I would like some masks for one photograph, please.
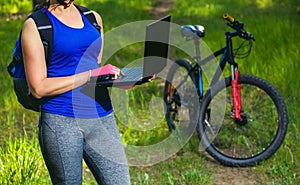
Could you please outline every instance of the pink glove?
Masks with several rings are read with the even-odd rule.
[[[107,64],[107,65],[91,70],[90,77],[95,77],[103,75],[109,75],[107,74],[115,75],[115,78],[117,78],[117,75],[120,75],[121,71],[119,68],[110,64]]]
[[[118,75],[124,75],[119,68],[116,67],[110,64],[108,64],[104,66],[93,70],[91,70],[91,77],[95,77],[103,75],[112,74],[110,75],[114,75],[116,76],[112,78],[115,79],[117,79]],[[126,90],[133,88],[135,86],[121,86],[123,87],[119,87]]]

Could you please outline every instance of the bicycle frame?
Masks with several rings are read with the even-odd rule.
[[[196,66],[195,64],[188,74],[197,78],[195,79],[192,78],[197,88],[198,94],[201,100],[204,95],[203,80],[203,76],[201,66],[209,62],[216,57],[222,55],[222,56],[211,81],[209,87],[211,87],[219,81],[227,62],[230,66],[231,70],[232,90],[233,106],[234,110],[233,113],[232,118],[242,120],[241,114],[240,113],[242,110],[241,98],[240,94],[241,86],[238,82],[238,77],[239,73],[238,68],[238,64],[235,62],[233,53],[232,40],[233,37],[238,36],[238,32],[226,32],[226,46],[215,52],[211,55],[201,60],[200,53],[200,46],[199,48],[200,43],[199,38],[194,37],[194,41],[196,52]]]
[[[210,87],[215,84],[219,80],[227,62],[230,64],[231,68],[232,81],[235,77],[235,71],[237,70],[238,66],[236,62],[234,61],[232,45],[232,37],[237,35],[236,34],[235,32],[229,32],[227,33],[226,34],[226,46],[217,51],[205,58],[201,60],[200,55],[200,51],[199,47],[200,43],[199,38],[195,38],[195,42],[194,40],[196,51],[196,55],[195,60],[196,58],[196,63],[193,67],[189,73],[192,73],[192,71],[202,71],[201,66],[205,65],[216,57],[222,55],[218,66],[210,83]],[[202,80],[197,82],[194,84],[198,86],[199,94],[203,96],[204,92],[203,91],[203,86],[196,84],[203,84]],[[202,76],[202,72],[200,72],[199,78],[196,79],[202,79],[201,74]]]
[[[234,56],[232,44],[232,38],[238,36],[243,39],[251,41],[251,40],[255,41],[254,37],[248,32],[243,29],[244,24],[236,20],[232,17],[227,14],[224,14],[224,18],[228,20],[227,25],[235,30],[234,32],[226,32],[226,46],[215,52],[211,55],[202,60],[200,56],[200,37],[204,36],[202,32],[196,29],[197,26],[191,27],[183,27],[184,32],[182,32],[184,37],[193,39],[196,51],[196,65],[192,66],[183,80],[178,87],[182,85],[186,80],[190,76],[193,82],[197,89],[197,93],[201,101],[204,95],[203,80],[202,70],[201,67],[216,57],[222,55],[218,66],[209,85],[209,89],[219,81],[227,62],[230,66],[231,72],[232,97],[233,109],[232,118],[236,119],[236,121],[242,121],[241,111],[242,113],[241,95],[240,91],[242,87],[238,82],[239,71],[238,70],[238,64],[234,60]],[[193,34],[188,34],[185,32],[190,32]]]

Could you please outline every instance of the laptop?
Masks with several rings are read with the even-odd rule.
[[[98,86],[106,86],[110,87],[140,85],[147,82],[152,76],[157,74],[163,70],[167,63],[168,54],[169,40],[170,24],[171,16],[167,16],[156,21],[151,23],[146,26],[146,35],[144,49],[144,57],[142,66],[137,67],[121,68],[121,70],[126,76],[119,76],[117,80],[112,80],[108,78],[106,79],[101,76],[95,79],[91,79],[91,83],[95,83]]]

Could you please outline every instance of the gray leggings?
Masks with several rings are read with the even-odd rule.
[[[119,134],[114,115],[111,114],[101,118],[91,119],[83,119],[73,118],[46,113],[42,113],[41,116],[39,126],[39,140],[43,156],[53,184],[58,185],[82,185],[82,159],[84,159],[87,165],[93,174],[98,184],[105,185],[130,185],[130,179],[128,166],[123,146]]]

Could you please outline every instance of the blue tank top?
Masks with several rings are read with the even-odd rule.
[[[53,49],[50,64],[47,68],[47,73],[48,77],[58,77],[69,76],[99,67],[98,62],[98,56],[102,46],[102,38],[100,34],[90,23],[84,15],[81,15],[84,23],[84,28],[73,28],[66,25],[56,18],[53,14],[46,10],[46,12],[53,26]],[[85,118],[93,118],[102,117],[111,113],[112,109],[111,100],[110,101],[108,90],[103,87],[92,87],[85,85],[81,87],[54,97],[48,97],[46,102],[42,105],[42,111],[48,113],[57,114],[70,117]]]

